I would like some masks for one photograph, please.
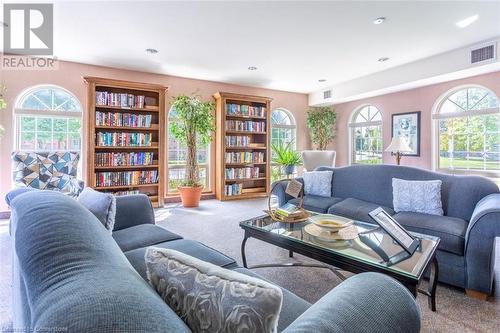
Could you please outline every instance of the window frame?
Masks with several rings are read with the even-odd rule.
[[[448,174],[463,175],[476,175],[491,178],[500,178],[500,168],[497,170],[466,169],[460,168],[442,168],[439,166],[440,158],[440,146],[439,125],[439,121],[445,119],[449,119],[466,118],[478,116],[493,115],[500,115],[500,99],[492,90],[484,86],[476,84],[467,84],[465,85],[460,85],[450,89],[437,98],[432,109],[431,121],[432,123],[432,170]],[[492,95],[498,102],[499,106],[496,108],[490,108],[475,110],[468,110],[461,112],[440,113],[443,104],[453,95],[462,90],[469,89],[472,88],[481,89]],[[499,141],[499,148],[500,146],[500,139]],[[500,153],[500,147],[498,152]]]
[[[179,191],[169,191],[170,170],[176,170],[185,169],[186,164],[171,164],[169,157],[169,142],[171,139],[169,127],[170,123],[176,119],[171,116],[173,110],[172,106],[168,112],[167,117],[166,136],[167,140],[166,145],[166,170],[167,168],[166,177],[166,196],[174,197],[180,195]],[[205,169],[206,174],[206,178],[205,185],[201,193],[211,193],[212,191],[211,167],[212,157],[212,144],[208,143],[206,148],[207,156],[207,163],[199,163],[199,169]],[[181,151],[179,145],[176,149],[176,151]]]
[[[353,165],[364,164],[362,163],[355,163],[355,154],[356,152],[354,140],[355,139],[354,130],[357,128],[367,127],[380,126],[380,135],[382,150],[381,162],[379,164],[384,164],[384,158],[383,154],[384,148],[383,125],[383,115],[381,110],[376,106],[372,104],[362,104],[357,107],[353,110],[349,119],[348,128],[348,143],[349,161],[349,165]],[[356,119],[360,112],[367,107],[371,107],[375,108],[380,115],[381,120],[379,121],[356,122]]]
[[[34,135],[35,133],[35,147],[28,151],[38,152],[47,151],[51,152],[58,151],[77,151],[81,154],[80,163],[82,163],[83,141],[83,110],[82,105],[77,97],[71,92],[60,86],[48,84],[43,84],[30,87],[24,90],[17,98],[13,108],[14,133],[14,141],[13,139],[14,150],[19,151],[24,150],[20,147],[21,141],[21,118],[24,116],[32,117],[36,119],[45,118],[50,118],[52,122],[52,127],[51,132],[52,136],[54,132],[53,128],[54,118],[79,119],[81,124],[80,131],[80,149],[52,149],[37,149],[37,143],[36,139],[38,131],[35,124]],[[62,110],[58,111],[54,110],[45,110],[25,108],[22,107],[23,102],[31,95],[40,90],[45,90],[43,89],[59,90],[70,96],[78,106],[78,110]],[[70,132],[66,131],[66,142],[69,143],[69,138]],[[54,145],[52,141],[50,145]]]

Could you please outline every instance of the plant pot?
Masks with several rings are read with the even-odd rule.
[[[194,207],[198,207],[201,196],[201,193],[203,189],[203,186],[193,187],[188,186],[178,187],[180,193],[183,206],[189,208]]]
[[[291,174],[295,173],[296,166],[294,165],[288,165],[284,167],[284,173],[287,175],[293,175]]]

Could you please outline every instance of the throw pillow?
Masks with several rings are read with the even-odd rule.
[[[309,172],[303,172],[304,187],[304,191],[305,195],[315,195],[325,197],[332,197],[332,183],[333,171],[313,171]]]
[[[441,196],[441,188],[442,182],[441,180],[419,181],[411,181],[395,178],[392,179],[393,193],[393,205],[395,212],[412,212],[423,213],[442,216],[443,212]]]
[[[208,263],[174,250],[151,247],[146,251],[145,258],[148,281],[162,298],[190,328],[194,332],[276,332],[283,295],[280,288],[262,280],[255,278]]]
[[[115,222],[116,206],[116,199],[113,194],[100,192],[93,190],[92,188],[86,187],[81,193],[78,198],[77,201],[85,207],[94,214],[105,227],[107,229],[111,232],[113,228]]]

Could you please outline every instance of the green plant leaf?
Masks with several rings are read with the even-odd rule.
[[[271,149],[272,149],[274,153],[273,162],[282,166],[292,166],[301,165],[302,161],[301,156],[299,152],[292,149],[293,141],[292,141],[287,144],[281,142],[278,144],[275,143],[271,145]]]
[[[327,148],[328,144],[332,142],[335,136],[334,126],[336,122],[336,113],[332,107],[316,107],[310,109],[307,114],[306,124],[309,129],[312,142],[317,145],[320,150],[324,150]]]

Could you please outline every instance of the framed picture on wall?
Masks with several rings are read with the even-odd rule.
[[[405,156],[420,156],[420,133],[421,119],[420,121],[421,114],[420,110],[415,112],[392,114],[392,137],[398,137],[402,136],[405,137],[409,145],[413,152],[405,153]]]

